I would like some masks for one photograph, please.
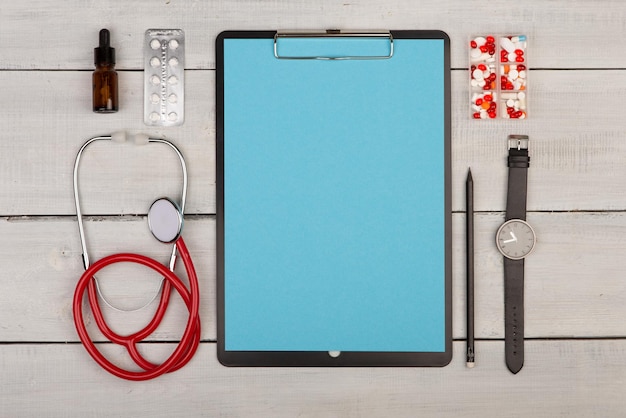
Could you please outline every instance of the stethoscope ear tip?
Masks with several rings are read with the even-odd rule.
[[[177,240],[182,232],[183,220],[183,216],[180,209],[176,203],[167,198],[159,198],[151,206],[148,212],[148,221],[149,229],[157,240],[164,243],[171,243]]]
[[[144,133],[138,133],[133,136],[133,142],[137,145],[144,145],[149,143],[149,135]],[[112,141],[118,143],[122,143],[126,142],[128,134],[124,131],[119,131],[119,132],[112,133],[110,137]]]
[[[111,140],[118,143],[124,143],[126,140],[126,132],[122,131],[121,131],[111,134]]]
[[[149,134],[139,133],[134,135],[134,143],[137,145],[144,145],[149,143]]]

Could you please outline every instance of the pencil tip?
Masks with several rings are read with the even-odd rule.
[[[472,179],[471,168],[468,168],[468,170],[467,179],[470,180]]]

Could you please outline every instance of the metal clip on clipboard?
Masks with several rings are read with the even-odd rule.
[[[374,60],[389,59],[393,57],[394,49],[393,37],[390,31],[372,32],[342,32],[339,30],[328,30],[325,32],[277,32],[274,37],[274,55],[276,59],[299,60]],[[361,55],[321,55],[317,54],[307,55],[290,55],[280,54],[278,44],[280,39],[315,39],[317,38],[360,38],[379,39],[388,41],[388,49],[389,51],[387,55],[371,55],[367,54]]]

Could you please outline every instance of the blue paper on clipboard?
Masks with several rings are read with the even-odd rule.
[[[224,363],[260,365],[308,364],[387,365],[403,353],[418,353],[406,365],[432,365],[449,361],[450,342],[449,185],[449,42],[445,36],[420,38],[412,32],[389,39],[350,37],[276,40],[274,36],[222,36],[220,70],[220,111],[218,219],[218,272],[220,356]],[[323,54],[334,59],[283,59]],[[382,57],[393,52],[392,58],[362,59],[367,56]],[[329,351],[343,353],[335,359],[327,355]],[[337,59],[347,53],[360,59]]]

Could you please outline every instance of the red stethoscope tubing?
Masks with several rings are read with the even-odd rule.
[[[79,336],[86,350],[99,365],[112,374],[121,378],[135,381],[148,380],[183,367],[193,356],[198,347],[200,339],[199,296],[199,289],[197,275],[187,248],[181,236],[176,242],[178,253],[182,259],[189,279],[190,291],[177,275],[155,260],[142,255],[127,253],[114,254],[93,263],[83,274],[77,284],[73,301],[74,322]],[[109,265],[121,262],[138,263],[154,270],[165,278],[159,305],[150,323],[140,331],[127,336],[122,336],[112,331],[107,324],[101,311],[95,284],[93,277],[100,270]],[[172,285],[180,295],[188,309],[189,317],[181,341],[169,357],[161,365],[156,365],[146,360],[137,349],[137,344],[153,333],[159,325],[165,314],[169,301]],[[126,347],[132,360],[145,371],[138,372],[122,369],[108,360],[97,348],[87,332],[83,316],[82,305],[85,290],[88,290],[88,300],[98,327],[105,337],[114,343]]]

